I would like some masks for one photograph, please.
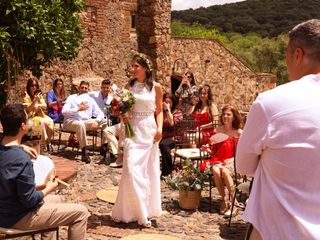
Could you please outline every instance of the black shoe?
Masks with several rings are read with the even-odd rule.
[[[100,149],[100,155],[105,156],[108,150],[108,144],[103,144]]]
[[[108,157],[109,153],[108,153],[102,157],[99,162],[99,164],[101,164],[110,165],[111,162],[109,156]]]
[[[51,144],[47,144],[47,152],[49,152],[53,151],[52,145]]]
[[[91,161],[89,154],[85,147],[82,149],[82,153],[81,160],[82,161],[86,163],[90,163]]]
[[[82,155],[81,160],[82,161],[86,163],[90,163],[91,161],[90,157],[88,156],[90,155],[84,154],[86,155]]]

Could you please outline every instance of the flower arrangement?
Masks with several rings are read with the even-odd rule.
[[[206,180],[206,172],[201,172],[199,168],[196,167],[194,163],[192,163],[188,158],[184,163],[182,168],[181,170],[179,169],[174,171],[169,175],[165,178],[165,182],[170,188],[174,190],[191,191],[198,191],[203,189],[205,178]]]
[[[112,86],[113,94],[113,98],[109,105],[107,107],[110,113],[114,116],[118,116],[127,114],[135,103],[135,98],[132,93],[132,92],[126,89],[120,89],[115,85]],[[132,127],[130,123],[128,122],[124,122],[125,128],[125,133],[128,138],[130,138],[134,136],[134,132]]]

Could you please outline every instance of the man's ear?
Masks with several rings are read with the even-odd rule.
[[[20,128],[22,129],[20,130],[27,131],[28,129],[28,124],[26,123],[22,123]]]
[[[303,60],[304,54],[303,49],[301,48],[296,48],[294,52],[294,62],[296,66],[299,66]]]

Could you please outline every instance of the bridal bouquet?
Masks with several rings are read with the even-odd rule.
[[[112,115],[115,116],[125,115],[131,109],[135,102],[135,99],[131,91],[130,91],[126,89],[120,89],[115,85],[112,86],[113,94],[113,98],[108,108]],[[130,138],[134,136],[134,132],[132,127],[130,123],[128,122],[124,122],[125,128],[125,133],[128,138]]]

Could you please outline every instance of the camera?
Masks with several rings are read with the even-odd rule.
[[[34,94],[35,95],[41,95],[42,93],[43,92],[39,89],[37,89]]]

